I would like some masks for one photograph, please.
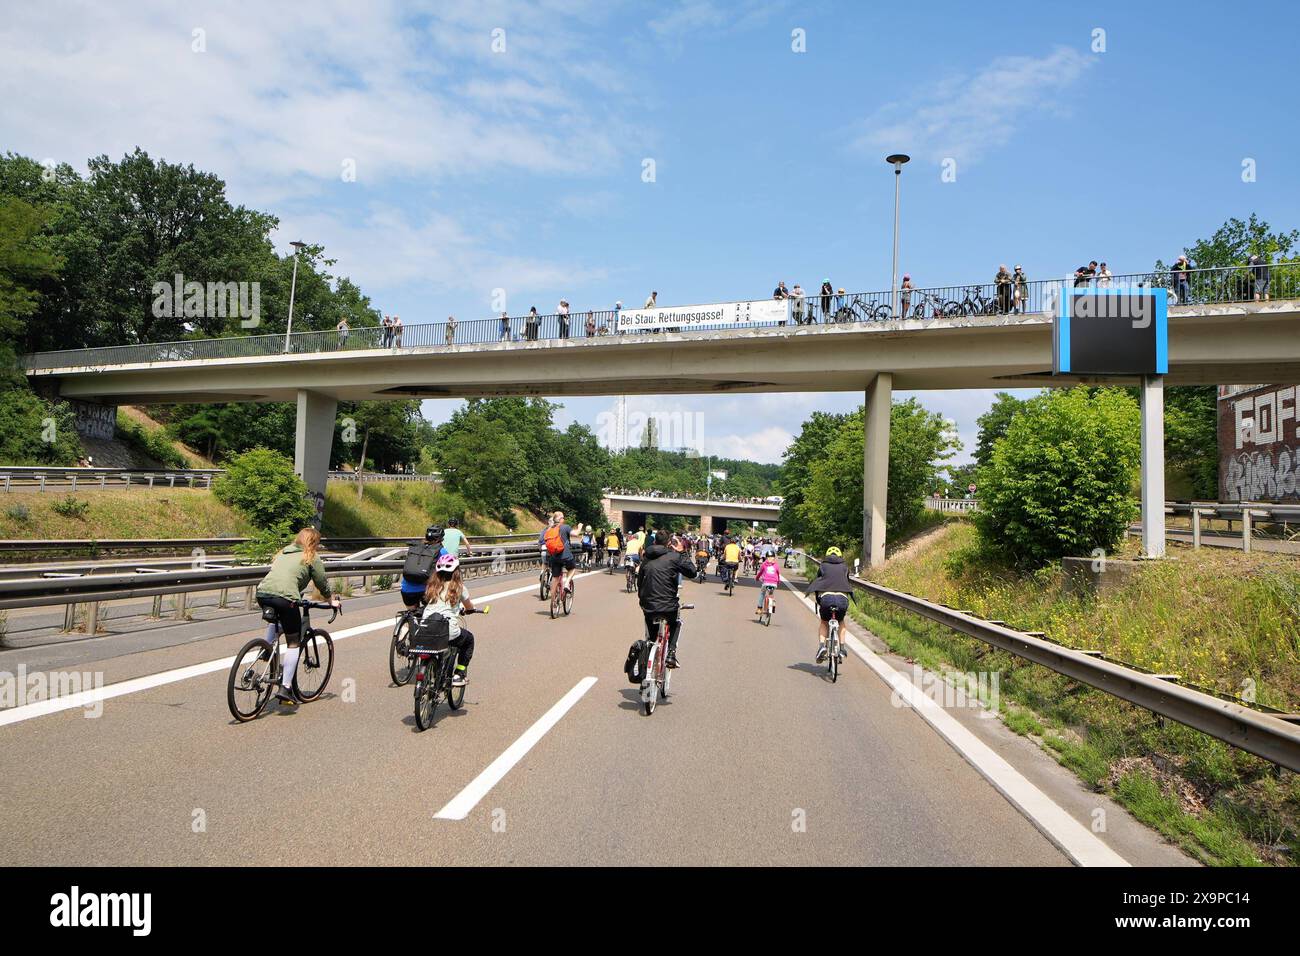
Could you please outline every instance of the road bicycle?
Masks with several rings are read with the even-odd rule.
[[[637,577],[637,566],[628,556],[625,560],[625,592],[632,593],[636,591]]]
[[[828,650],[827,665],[832,682],[836,682],[838,678],[841,648],[840,643],[840,623],[833,615],[828,625],[827,652]]]
[[[671,634],[670,622],[665,618],[658,617],[653,620],[655,637],[648,654],[644,679],[641,684],[641,698],[646,716],[652,715],[660,699],[668,699],[672,668],[667,667],[667,658]],[[694,609],[694,604],[679,604],[679,611]]]
[[[544,564],[539,576],[539,600],[546,601],[550,596],[552,588],[552,573],[549,565],[549,561],[544,560]]]
[[[438,704],[445,700],[452,711],[458,710],[463,704],[465,685],[455,686],[453,682],[460,651],[450,645],[448,628],[444,627],[415,632],[409,652],[414,676],[414,713],[417,726],[421,732],[431,727]],[[463,614],[489,613],[491,605],[467,611]]]
[[[558,578],[553,578],[552,591],[550,598],[550,617],[554,619],[559,616],[560,610],[566,617],[571,613],[576,585],[575,580],[571,576],[567,588],[563,582],[563,575]]]
[[[248,641],[236,656],[229,673],[227,690],[228,706],[233,717],[240,722],[252,721],[262,713],[283,678],[280,641],[284,631],[279,623],[268,622],[266,636]],[[341,608],[331,604],[300,600],[293,603],[303,612],[299,659],[292,681],[291,692],[299,702],[310,702],[319,698],[327,685],[332,672],[334,657],[332,638],[325,629],[310,627],[310,609],[329,610],[333,612],[328,623],[332,623],[341,612]]]
[[[762,585],[763,594],[762,597],[762,605],[759,614],[759,622],[765,626],[770,626],[775,606],[775,601],[774,597],[775,585]]]
[[[723,583],[724,589],[728,596],[733,595],[735,578],[737,574],[737,569],[733,568],[729,565],[722,565]]]

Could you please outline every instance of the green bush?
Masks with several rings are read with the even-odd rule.
[[[30,521],[30,509],[25,505],[19,504],[7,508],[5,513],[7,518],[15,522],[24,524]]]
[[[119,409],[116,424],[117,436],[127,444],[168,468],[184,468],[188,464],[185,458],[171,442],[163,428],[151,430]]]
[[[59,515],[70,518],[83,519],[89,510],[89,502],[77,499],[70,496],[53,504],[52,508]]]
[[[292,462],[282,454],[259,446],[235,456],[227,462],[225,473],[214,482],[213,490],[218,499],[239,509],[258,530],[291,533],[313,522],[315,511],[304,482],[294,471]]]
[[[1112,553],[1118,547],[1137,511],[1131,492],[1140,462],[1140,422],[1137,404],[1121,390],[1080,386],[1067,390],[1054,390],[1031,399],[1016,415],[994,447],[990,463],[978,471],[980,508],[974,517],[982,545],[1017,567],[1037,568],[1068,555],[1086,555],[1097,549]]]
[[[7,370],[0,366],[0,462],[11,465],[74,465],[83,451],[75,425],[75,416],[70,406],[63,402],[47,402],[31,392],[23,378],[10,376]],[[0,354],[0,364],[5,361],[4,355]]]

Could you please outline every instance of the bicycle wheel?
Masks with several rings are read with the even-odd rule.
[[[412,661],[408,654],[409,640],[413,627],[413,622],[410,616],[403,615],[396,628],[390,643],[389,658],[390,677],[397,686],[403,686],[410,681],[413,671]]]
[[[447,699],[450,710],[455,711],[461,708],[463,701],[466,689],[464,685],[457,686],[450,682],[447,691]],[[451,676],[454,680],[455,672],[455,668],[459,661],[457,656],[449,661],[448,666],[452,668]]]
[[[539,600],[544,601],[548,599],[550,592],[550,573],[545,571],[539,577]]]
[[[563,614],[567,617],[571,612],[574,599],[574,592],[576,588],[576,583],[571,581],[570,586],[562,591]]]
[[[648,716],[652,715],[657,705],[660,685],[658,681],[654,676],[657,666],[658,647],[657,643],[651,650],[647,664],[647,681],[642,691],[644,714]]]
[[[833,683],[837,681],[839,665],[839,642],[838,631],[835,631],[828,642],[828,657],[827,666]]]
[[[944,302],[942,309],[944,317],[960,317],[966,314],[963,304],[954,300]]]
[[[635,576],[633,570],[629,569],[626,575],[625,588],[627,593],[632,593],[635,588]]]
[[[549,611],[551,619],[555,619],[558,615],[561,598],[559,594],[558,596],[553,589],[550,598]]]
[[[273,690],[272,659],[274,647],[262,637],[248,641],[235,658],[228,677],[228,707],[236,721],[247,722],[258,716],[269,700]]]
[[[293,687],[299,698],[305,702],[313,701],[320,697],[327,685],[332,672],[334,656],[332,639],[328,633],[321,629],[312,629],[307,635],[301,646],[301,651],[296,671],[293,680]]]
[[[431,726],[436,708],[436,702],[434,694],[434,688],[437,676],[435,663],[429,662],[425,666],[425,675],[423,679],[417,679],[414,692],[414,712],[417,726],[420,731],[426,730]]]

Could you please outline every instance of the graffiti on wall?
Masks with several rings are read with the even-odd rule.
[[[75,428],[82,437],[109,440],[114,439],[117,407],[75,400],[71,403],[75,416]]]
[[[1220,501],[1259,501],[1263,502],[1300,500],[1297,471],[1300,466],[1300,436],[1297,432],[1296,406],[1297,388],[1293,386],[1264,385],[1260,386],[1225,386],[1219,388],[1218,425]]]

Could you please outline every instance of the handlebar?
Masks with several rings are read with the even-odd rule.
[[[336,605],[332,603],[322,603],[303,599],[294,603],[299,607],[303,608],[325,610],[327,609],[333,611],[328,623],[332,623],[342,612],[341,605]]]

